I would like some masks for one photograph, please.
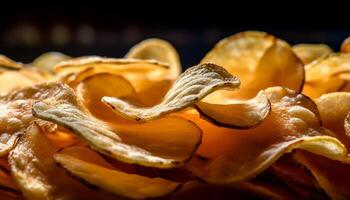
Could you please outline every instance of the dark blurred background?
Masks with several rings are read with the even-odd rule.
[[[292,44],[301,43],[325,43],[331,46],[334,50],[338,50],[343,39],[350,35],[350,13],[348,6],[334,1],[307,5],[303,2],[294,1],[277,3],[256,2],[252,1],[244,3],[212,1],[204,2],[196,2],[166,1],[156,2],[144,1],[140,2],[116,1],[112,3],[108,3],[101,1],[88,2],[64,1],[54,1],[36,4],[15,2],[13,6],[2,6],[0,17],[0,52],[18,61],[29,62],[41,54],[48,51],[59,51],[72,56],[91,55],[96,55],[114,57],[122,57],[136,43],[146,38],[157,37],[170,41],[178,50],[185,67],[196,64],[215,43],[222,38],[244,30],[255,30],[266,31],[286,40]]]

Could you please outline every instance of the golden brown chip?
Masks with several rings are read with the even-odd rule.
[[[171,78],[175,79],[180,75],[182,68],[180,62],[179,56],[175,48],[168,42],[164,40],[155,38],[150,38],[152,39],[147,39],[142,41],[131,48],[125,57],[128,58],[144,59],[146,60],[153,59],[162,62],[167,63],[171,66],[170,67]]]
[[[313,98],[316,98],[324,94],[341,90],[347,83],[344,77],[349,73],[350,69],[350,54],[331,54],[327,56],[320,58],[313,62],[305,66],[306,74],[305,84],[303,89],[303,93]]]
[[[63,61],[70,59],[71,57],[59,52],[46,52],[35,59],[32,63],[33,66],[46,70],[50,72],[54,72],[54,66],[60,62]]]
[[[304,79],[304,71],[303,64],[295,54],[287,43],[273,36],[263,32],[248,31],[236,34],[224,39],[217,43],[213,49],[202,59],[201,63],[213,63],[222,66],[241,80],[242,84],[240,90],[229,94],[230,97],[249,99],[255,97],[258,92],[263,89],[274,86],[283,86],[300,92]]]
[[[332,131],[334,137],[338,138],[349,150],[350,148],[350,139],[344,129],[344,121],[346,124],[346,116],[350,111],[350,93],[346,92],[334,92],[336,93],[331,93],[323,95],[317,99],[315,101],[319,110],[322,122],[324,127]]]
[[[55,148],[51,146],[49,142],[36,124],[33,124],[20,139],[19,143],[16,146],[9,154],[9,161],[11,168],[11,173],[24,196],[29,199],[37,200],[42,199],[83,199],[88,198],[97,199],[108,199],[107,196],[101,193],[88,189],[78,182],[72,179],[61,169],[56,166],[53,160],[53,155],[56,150]]]
[[[84,150],[81,149],[77,151],[76,149],[66,153],[63,152],[55,154],[54,158],[56,162],[74,176],[85,181],[90,184],[116,195],[126,197],[132,199],[142,199],[160,197],[172,192],[178,188],[179,184],[175,182],[160,178],[150,178],[134,174],[126,173],[112,167],[97,154],[91,150],[86,149]]]
[[[161,103],[153,107],[147,108],[137,107],[117,98],[109,97],[103,97],[102,101],[108,105],[118,114],[129,119],[142,122],[157,118],[163,115],[183,109],[194,104],[215,90],[223,88],[237,88],[241,82],[237,78],[230,74],[223,68],[213,64],[202,64],[192,67],[187,70],[177,79],[164,98]]]
[[[343,145],[335,138],[323,135],[324,130],[320,126],[319,114],[316,106],[310,99],[303,95],[281,87],[274,87],[266,90],[265,93],[271,103],[271,112],[267,118],[260,125],[250,129],[242,130],[229,129],[216,126],[200,118],[198,114],[194,110],[185,111],[180,115],[195,122],[203,131],[203,139],[195,157],[188,163],[187,168],[196,175],[209,182],[218,183],[233,183],[243,181],[252,178],[267,168],[285,153],[292,151],[294,149],[303,149],[338,160],[344,159],[347,155],[347,151]]]
[[[307,64],[321,57],[323,57],[333,52],[333,51],[328,45],[324,44],[299,44],[293,46],[293,50],[296,54],[303,62],[305,64]]]
[[[340,50],[342,53],[350,53],[350,37],[347,38],[342,42]]]
[[[349,176],[350,169],[350,165],[346,164],[318,155],[309,152],[303,151],[297,151],[294,155],[295,160],[303,165],[310,171],[317,181],[318,185],[333,199],[338,200],[345,200],[350,198],[350,186],[349,179],[345,178]]]
[[[99,73],[86,78],[81,82],[79,84],[76,89],[77,95],[81,100],[92,115],[104,121],[121,123],[123,120],[123,118],[119,117],[101,101],[101,98],[105,96],[110,96],[117,97],[121,98],[130,96],[135,94],[135,90],[131,84],[125,79],[121,76],[107,73]]]
[[[109,124],[95,118],[88,113],[76,98],[74,93],[67,88],[65,92],[70,95],[64,100],[55,100],[55,98],[37,102],[33,105],[33,114],[39,118],[54,122],[69,129],[86,142],[93,148],[106,155],[128,163],[132,163],[160,168],[170,168],[182,165],[191,157],[201,140],[201,131],[194,123],[178,117],[168,117],[142,124],[129,125],[126,127],[116,124]]]

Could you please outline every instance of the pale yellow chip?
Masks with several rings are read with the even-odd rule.
[[[98,71],[108,71],[112,73],[117,73],[124,76],[128,79],[135,79],[140,77],[149,78],[158,78],[161,76],[167,76],[169,73],[169,66],[168,64],[153,60],[127,59],[106,58],[95,56],[90,56],[86,57],[82,57],[76,58],[58,63],[55,67],[55,72],[60,75],[65,75],[73,72],[76,73],[91,67]]]
[[[214,123],[220,126],[228,126],[234,128],[250,128],[259,125],[262,121],[266,119],[270,113],[271,107],[270,102],[262,90],[255,98],[248,100],[234,100],[223,97],[218,94],[213,93],[213,95],[217,95],[218,100],[219,98],[219,103],[212,103],[204,101],[200,101],[195,104],[196,107],[199,112]]]
[[[37,100],[42,100],[47,98],[54,97],[58,99],[66,99],[67,97],[65,93],[64,93],[68,87],[60,83],[52,82],[49,82],[25,88],[0,96],[0,107],[1,111],[0,116],[0,156],[7,154],[15,145],[19,135],[36,119],[32,114],[32,104]],[[50,122],[39,120],[38,123],[49,132],[53,132],[57,126]]]
[[[56,166],[53,160],[53,155],[56,150],[49,142],[36,124],[29,127],[16,146],[9,154],[9,161],[11,168],[11,173],[21,191],[26,198],[31,200],[63,199],[84,199],[88,198],[97,199],[110,199],[102,193],[91,190],[71,178],[61,169]]]
[[[293,46],[293,50],[297,55],[303,62],[305,64],[307,64],[321,57],[327,56],[329,54],[333,52],[333,51],[328,45],[324,44],[298,44]]]
[[[163,115],[183,109],[194,104],[215,90],[222,88],[229,88],[233,89],[239,87],[240,82],[237,78],[230,74],[223,68],[213,64],[202,64],[190,68],[183,73],[174,83],[161,102],[153,107],[147,108],[137,107],[128,103],[125,101],[112,97],[103,97],[102,101],[108,105],[118,114],[126,118],[137,121],[144,122],[153,119],[158,118]]]
[[[302,61],[298,58],[291,48],[286,42],[264,32],[247,31],[233,35],[218,42],[212,50],[202,59],[201,63],[213,63],[222,66],[241,80],[242,84],[239,91],[236,91],[228,94],[229,97],[244,99],[249,99],[255,97],[260,90],[275,86],[283,86],[300,92],[304,79],[304,70]]]
[[[129,163],[160,168],[170,168],[183,165],[192,155],[201,141],[201,131],[194,123],[178,117],[168,117],[142,124],[126,125],[110,124],[95,118],[88,113],[72,91],[66,88],[65,91],[69,96],[64,100],[57,100],[53,98],[37,102],[33,106],[33,114],[39,118],[54,122],[67,128],[73,132],[93,148],[106,155],[121,161]]]
[[[173,192],[180,186],[178,183],[161,178],[149,178],[141,175],[125,173],[111,166],[99,155],[91,150],[85,149],[82,153],[82,150],[76,151],[73,156],[71,151],[69,154],[63,152],[55,154],[54,158],[57,163],[71,174],[76,177],[83,180],[89,184],[116,195],[133,199],[142,199],[160,197]],[[88,157],[86,157],[88,153]]]
[[[180,61],[179,56],[175,48],[168,42],[164,40],[156,38],[150,38],[152,39],[147,39],[142,41],[131,48],[125,57],[128,58],[144,59],[147,60],[151,59],[166,63],[168,63],[170,67],[171,78],[176,79],[180,74],[182,70],[181,64]]]

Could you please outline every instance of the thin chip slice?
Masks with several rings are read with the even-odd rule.
[[[118,114],[126,118],[137,121],[144,122],[149,120],[158,118],[163,115],[183,109],[194,104],[215,90],[222,88],[236,88],[240,85],[240,81],[237,78],[230,74],[223,68],[213,64],[202,64],[190,68],[183,73],[176,81],[166,95],[160,104],[153,107],[147,108],[137,107],[117,98],[109,97],[103,97],[102,101],[108,105]]]
[[[54,66],[60,62],[63,61],[70,59],[71,57],[59,52],[46,52],[35,59],[32,63],[33,66],[52,72],[54,71]]]
[[[349,179],[345,178],[349,176],[350,169],[350,165],[329,159],[328,158],[304,151],[297,151],[293,156],[297,162],[301,163],[310,171],[317,181],[318,185],[328,194],[331,199],[338,200],[345,200],[350,198],[350,186]]]
[[[170,168],[182,165],[191,157],[201,140],[201,131],[194,123],[178,117],[168,117],[143,124],[128,125],[127,127],[115,124],[108,124],[91,116],[80,104],[72,91],[68,89],[64,92],[71,94],[64,100],[58,101],[54,98],[36,102],[33,106],[33,114],[39,118],[57,123],[69,129],[86,142],[93,148],[106,155],[117,159],[124,162],[160,168]]]
[[[293,50],[297,55],[303,62],[305,64],[307,64],[321,57],[323,57],[333,52],[333,51],[328,45],[324,44],[298,44],[293,46]]]
[[[300,92],[304,79],[304,71],[303,64],[286,42],[264,32],[249,31],[245,32],[239,33],[219,41],[211,51],[202,59],[201,63],[213,63],[222,66],[241,80],[242,84],[239,91],[236,91],[229,94],[230,97],[245,99],[249,99],[255,97],[258,92],[263,89],[274,86],[283,86]]]
[[[324,135],[324,131],[320,124],[319,114],[316,106],[310,99],[303,95],[287,89],[279,87],[275,87],[264,90],[271,104],[271,111],[268,117],[260,125],[250,129],[243,130],[222,128],[214,125],[200,118],[198,114],[193,110],[185,111],[179,115],[195,122],[203,131],[203,140],[196,154],[186,167],[192,172],[200,178],[212,183],[235,183],[251,179],[269,167],[279,158],[284,154],[290,152],[294,149],[303,149],[337,160],[343,160],[347,155],[347,151],[343,144],[335,138]]]
[[[319,110],[322,122],[324,127],[332,131],[335,137],[339,139],[349,150],[350,148],[350,140],[349,136],[344,129],[344,125],[346,129],[346,121],[347,123],[346,117],[350,110],[350,93],[346,92],[335,92],[323,95],[317,99],[315,101]]]
[[[1,189],[0,190],[0,196],[2,199],[3,200],[24,200],[23,196],[20,194],[15,193],[11,192]]]
[[[179,186],[179,184],[175,182],[160,178],[150,178],[134,174],[130,174],[120,171],[117,169],[113,169],[96,153],[85,150],[83,155],[79,154],[72,155],[72,153],[68,154],[63,152],[55,154],[54,158],[56,162],[74,176],[85,181],[90,184],[114,194],[132,199],[142,199],[160,197],[175,191]],[[83,158],[84,154],[89,154],[92,158]],[[102,162],[102,166],[98,164]],[[88,159],[91,161],[86,161]]]
[[[9,70],[7,69],[17,70],[23,68],[23,64],[21,63],[16,62],[12,60],[4,55],[0,54],[0,68],[3,68]]]
[[[350,36],[344,40],[341,45],[340,51],[343,53],[350,53]]]
[[[171,78],[175,79],[180,75],[182,67],[181,66],[179,56],[175,48],[168,42],[164,40],[155,38],[150,38],[152,39],[147,39],[142,41],[131,48],[125,57],[127,58],[146,59],[146,60],[153,59],[162,62],[167,63],[171,66],[170,67]]]
[[[346,84],[346,80],[343,76],[349,74],[350,70],[350,54],[337,54],[333,53],[325,57],[320,58],[309,64],[305,66],[306,72],[306,78],[303,93],[311,97],[316,98],[324,94],[338,91],[342,89]]]
[[[33,124],[21,138],[19,142],[9,155],[9,161],[11,168],[11,173],[20,189],[25,197],[31,200],[48,199],[84,199],[88,198],[97,199],[108,199],[106,195],[89,189],[68,176],[65,171],[57,167],[54,162],[52,157],[56,149],[51,146],[49,142],[36,124]]]
[[[196,105],[197,110],[204,116],[211,120],[216,124],[220,126],[228,126],[236,128],[250,128],[259,124],[269,115],[271,108],[270,103],[267,97],[264,92],[260,92],[256,97],[247,101],[242,100],[234,101],[227,99],[218,95],[220,99],[220,104],[215,104],[202,101],[197,102]],[[225,104],[221,103],[224,102]],[[212,94],[215,95],[215,93]]]
[[[66,99],[68,96],[64,92],[69,88],[61,83],[51,82],[41,84],[25,88],[0,96],[0,125],[0,156],[4,155],[12,149],[16,143],[18,137],[36,118],[32,114],[31,108],[34,101],[38,100],[42,100],[50,97],[54,97],[58,99]],[[54,132],[57,127],[56,125],[50,122],[40,120],[38,123],[49,132]]]
[[[122,123],[123,118],[119,117],[100,100],[104,96],[110,96],[122,98],[128,96],[135,95],[135,90],[131,84],[125,79],[121,76],[107,73],[99,73],[86,78],[81,82],[79,84],[76,89],[77,95],[81,100],[89,111],[93,115],[99,119],[110,122]]]
[[[117,73],[123,76],[128,79],[135,79],[141,77],[154,78],[158,78],[167,75],[169,72],[169,68],[168,64],[159,62],[154,60],[125,59],[105,58],[100,57],[96,56],[90,56],[86,57],[82,57],[76,58],[58,63],[55,67],[55,72],[62,76],[73,72],[76,73],[91,67],[95,68],[95,70],[99,70],[108,71],[112,73]]]

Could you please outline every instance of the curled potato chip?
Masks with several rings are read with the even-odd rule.
[[[142,77],[153,78],[157,78],[161,76],[167,75],[169,72],[169,68],[168,64],[159,62],[154,60],[125,59],[104,58],[96,56],[91,56],[85,57],[76,58],[58,63],[55,67],[55,72],[61,75],[69,74],[73,72],[77,73],[88,68],[93,68],[97,71],[108,71],[114,73],[122,74],[125,78],[130,79],[134,79]]]
[[[66,99],[67,95],[63,92],[67,90],[61,89],[67,87],[62,84],[54,82],[50,82],[25,88],[0,96],[0,107],[1,111],[0,116],[0,156],[2,156],[9,152],[15,145],[19,135],[36,119],[32,114],[31,107],[34,101],[38,100],[42,100],[47,98],[54,97],[58,99]],[[55,124],[45,121],[40,120],[38,123],[49,132],[53,132],[57,127]]]
[[[346,121],[347,123],[346,117],[350,110],[350,93],[346,92],[336,92],[323,95],[317,99],[315,101],[319,110],[322,122],[324,127],[332,131],[334,136],[340,140],[349,150],[350,147],[350,139],[348,134],[344,131],[344,125],[346,129]]]
[[[322,95],[327,93],[339,91],[346,86],[347,82],[347,78],[346,77],[350,71],[350,54],[331,54],[325,57],[320,58],[311,63],[306,66],[306,79],[305,84],[302,92],[311,97],[316,98]]]
[[[340,50],[342,53],[350,53],[350,37],[347,38],[342,42]]]
[[[303,95],[281,87],[274,87],[266,90],[265,93],[271,103],[271,112],[267,118],[260,125],[250,129],[244,130],[237,130],[218,127],[201,119],[196,112],[188,111],[180,115],[195,122],[203,131],[203,138],[202,143],[196,153],[197,155],[188,163],[187,167],[192,173],[209,182],[214,183],[234,183],[244,181],[255,176],[270,166],[285,153],[290,152],[294,149],[303,149],[337,160],[341,160],[347,157],[347,151],[343,145],[335,138],[323,135],[323,130],[320,126],[319,114],[316,106],[310,99]]]
[[[80,82],[76,89],[77,95],[81,100],[89,111],[91,113],[96,117],[105,121],[114,122],[119,122],[123,121],[123,119],[114,114],[112,110],[107,107],[100,99],[104,96],[110,96],[117,97],[121,98],[133,95],[135,94],[135,90],[131,84],[125,79],[121,76],[107,73],[98,73],[100,74],[95,74],[87,78]]]
[[[16,62],[12,60],[4,55],[0,54],[0,68],[8,69],[12,69],[17,70],[22,68],[24,64]]]
[[[153,107],[147,108],[137,107],[117,98],[109,97],[103,97],[102,101],[108,105],[118,114],[129,119],[142,122],[157,118],[163,115],[183,109],[194,104],[216,89],[225,88],[235,88],[239,86],[240,82],[237,78],[230,74],[225,69],[213,64],[202,64],[193,67],[185,71],[176,81],[163,99],[161,103]]]
[[[249,128],[255,126],[259,124],[269,115],[271,108],[270,102],[264,92],[260,92],[256,97],[247,101],[238,100],[233,102],[218,95],[220,99],[220,104],[210,103],[204,101],[200,101],[196,103],[196,107],[199,112],[204,116],[205,116],[213,122],[219,125],[235,127],[236,128]],[[223,102],[228,103],[223,105]]]
[[[58,153],[55,154],[54,158],[56,162],[74,176],[85,181],[90,184],[114,194],[132,199],[138,199],[153,198],[163,196],[176,190],[179,186],[179,184],[175,182],[160,178],[150,178],[134,174],[126,173],[114,168],[96,153],[91,150],[86,149],[84,150],[81,149],[72,153],[72,149],[68,154],[64,152]]]
[[[23,194],[26,198],[35,200],[40,199],[75,199],[96,198],[107,199],[104,194],[88,189],[78,182],[72,179],[61,169],[56,166],[53,160],[53,155],[56,150],[55,148],[51,146],[49,142],[36,124],[33,124],[20,139],[19,143],[16,146],[9,154],[9,161],[11,168],[11,173]]]
[[[315,178],[319,186],[328,194],[331,199],[340,200],[345,200],[350,198],[350,187],[349,180],[345,177],[349,176],[350,167],[348,163],[346,164],[318,155],[309,152],[299,150],[299,151],[295,152],[293,156],[295,160],[306,167],[312,174]]]
[[[239,33],[219,41],[211,51],[202,59],[201,63],[213,63],[224,67],[231,73],[236,75],[241,80],[242,84],[240,90],[229,94],[230,97],[249,99],[255,97],[258,92],[263,89],[274,86],[280,86],[287,87],[296,91],[300,91],[302,87],[304,79],[304,71],[303,64],[295,54],[287,43],[273,36],[263,32],[248,31],[246,32]]]
[[[70,59],[71,57],[59,52],[46,52],[35,59],[32,63],[33,66],[52,72],[54,71],[54,66],[60,62],[63,61]]]
[[[106,155],[128,163],[132,163],[160,168],[170,168],[182,165],[191,157],[201,140],[201,131],[194,123],[178,117],[170,117],[164,118],[143,124],[128,125],[126,128],[121,125],[115,124],[109,124],[93,117],[86,111],[70,89],[65,90],[70,96],[66,100],[56,101],[55,98],[37,102],[33,105],[33,114],[39,118],[54,122],[69,129],[86,142],[93,148]]]
[[[162,62],[167,63],[170,65],[171,77],[175,79],[180,75],[181,71],[181,66],[179,56],[175,48],[168,42],[164,40],[155,38],[150,38],[152,39],[147,39],[142,41],[131,48],[125,57],[128,58],[144,59],[146,60],[153,59]]]
[[[323,57],[333,52],[333,51],[328,45],[324,44],[298,44],[293,46],[293,50],[296,54],[303,62],[305,64],[307,64],[321,57]]]

